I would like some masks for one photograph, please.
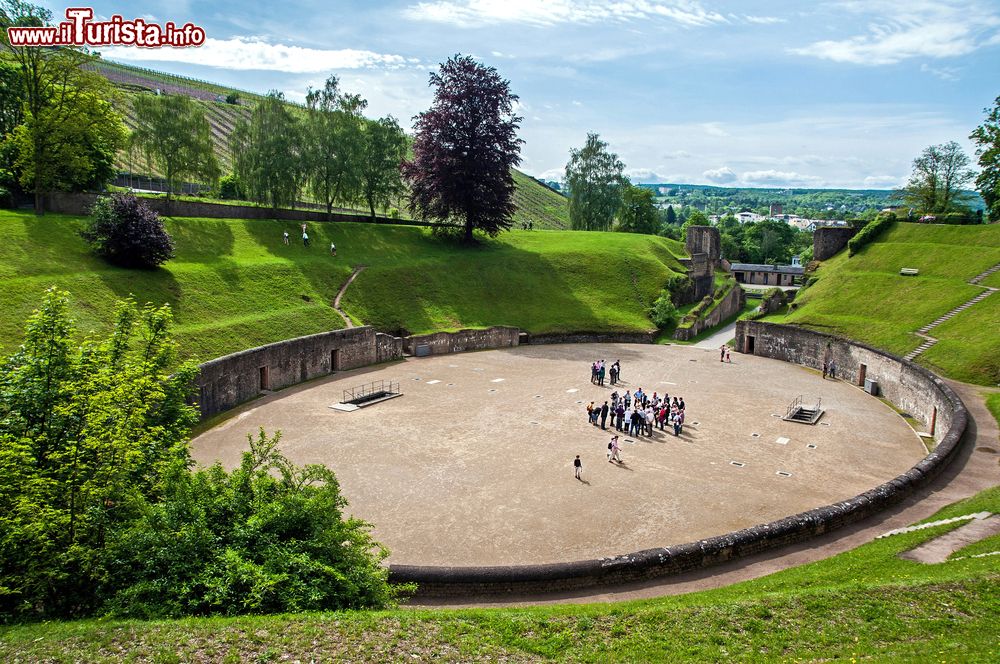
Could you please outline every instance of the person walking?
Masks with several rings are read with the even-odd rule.
[[[836,364],[835,360],[831,360],[829,367],[829,374],[831,379],[836,380]]]
[[[302,235],[303,245],[304,247],[308,248],[309,246],[309,237],[307,232],[303,231]]]
[[[720,362],[724,362],[726,351],[726,347],[724,343],[720,348]]]
[[[284,231],[283,234],[283,241],[284,245],[289,245],[290,243],[289,235],[288,231]]]
[[[582,481],[582,463],[579,455],[576,455],[574,460],[575,478]]]
[[[600,415],[601,429],[606,431],[606,420],[608,415],[609,409],[608,403],[606,400],[600,410]]]
[[[330,247],[331,256],[336,257],[337,253],[336,246],[334,242],[331,242]]]
[[[730,349],[726,347],[725,356],[726,363],[731,363]]]
[[[610,444],[611,446],[611,453],[609,459],[609,463],[615,461],[622,464],[622,460],[620,454],[620,448],[618,439],[618,435],[612,437]]]

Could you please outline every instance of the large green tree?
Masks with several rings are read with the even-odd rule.
[[[956,210],[964,202],[965,198],[962,188],[973,178],[974,172],[968,168],[970,161],[957,142],[952,141],[944,144],[929,146],[913,161],[913,171],[909,180],[900,192],[904,201],[909,205],[926,214],[938,214]]]
[[[401,166],[407,152],[407,139],[397,121],[391,115],[378,120],[365,122],[363,136],[363,149],[360,162],[361,174],[361,199],[366,203],[374,221],[376,206],[386,207],[396,198],[406,191],[402,181]]]
[[[623,174],[624,165],[615,154],[610,152],[607,144],[595,133],[588,133],[585,145],[580,150],[572,150],[565,171],[565,183],[569,190],[569,204],[571,227],[578,230],[610,230],[613,221],[622,203],[623,192],[628,183]]]
[[[287,106],[282,93],[273,90],[253,109],[250,119],[238,122],[230,136],[234,172],[250,198],[256,202],[268,205],[274,210],[294,203],[300,190],[303,171],[302,131],[299,120]]]
[[[659,216],[656,208],[652,189],[630,185],[624,189],[622,205],[619,210],[617,230],[624,232],[654,234],[658,231],[660,223]]]
[[[168,200],[177,187],[179,181],[189,177],[213,184],[218,180],[220,173],[219,163],[215,156],[210,125],[201,106],[185,95],[143,95],[135,98],[133,104],[136,126],[130,138],[130,144],[145,155],[150,168],[154,166],[163,173],[168,185]]]
[[[305,182],[313,196],[326,204],[328,219],[332,219],[332,211],[335,203],[351,204],[361,194],[362,182],[361,162],[364,145],[363,131],[365,120],[361,113],[368,103],[358,95],[345,94],[340,90],[337,77],[331,76],[326,81],[323,88],[316,90],[310,88],[306,96],[307,111],[302,132],[305,175]]]
[[[100,74],[84,68],[94,57],[73,47],[53,49],[11,45],[6,32],[9,27],[48,24],[52,14],[44,8],[15,0],[0,3],[0,26],[2,30],[3,56],[20,68],[24,90],[23,121],[12,137],[16,154],[15,168],[25,189],[34,193],[36,214],[44,214],[44,193],[59,189],[76,189],[100,187],[114,176],[113,162],[117,151],[124,145],[126,130],[112,104],[117,96],[114,87]]]
[[[484,66],[469,56],[456,55],[442,64],[439,71],[431,74],[430,85],[435,88],[434,100],[430,109],[416,116],[413,160],[404,164],[404,175],[411,186],[410,209],[418,215],[439,220],[459,219],[464,223],[464,242],[473,242],[473,230],[479,230],[493,237],[510,227],[515,209],[513,168],[519,165],[521,140],[516,136],[521,118],[513,113],[518,97],[511,92],[509,81],[502,78],[495,68]]]
[[[992,108],[983,109],[986,117],[983,123],[973,131],[969,138],[977,144],[976,152],[980,172],[975,181],[976,186],[985,203],[990,220],[994,222],[1000,222],[1000,95],[995,100]]]

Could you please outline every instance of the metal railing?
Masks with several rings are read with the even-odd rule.
[[[386,396],[400,394],[400,384],[396,381],[391,381],[379,380],[352,388],[343,391],[343,396],[342,403],[362,403]]]

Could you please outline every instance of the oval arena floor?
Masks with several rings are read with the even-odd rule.
[[[338,374],[256,400],[230,413],[231,417],[195,438],[191,446],[197,462],[235,467],[247,445],[247,433],[282,431],[282,453],[297,463],[324,463],[333,469],[350,504],[345,511],[372,523],[375,537],[391,550],[390,563],[426,565],[499,565],[556,562],[596,558],[691,541],[743,528],[851,497],[905,471],[926,454],[922,443],[902,418],[882,402],[843,382],[823,381],[818,373],[777,361],[733,353],[731,364],[719,363],[719,352],[688,347],[617,344],[538,345],[422,358]],[[585,406],[593,399],[599,406],[617,388],[590,384],[590,363],[596,359],[622,362],[622,388],[684,397],[688,419],[681,437],[657,429],[652,437],[622,436],[622,466],[606,461],[610,432],[587,424]],[[382,379],[399,382],[403,396],[351,412],[334,410],[345,389]],[[815,426],[782,421],[788,403],[802,394],[806,403],[821,397],[825,414]],[[578,453],[583,461],[583,481],[575,480],[572,461]]]

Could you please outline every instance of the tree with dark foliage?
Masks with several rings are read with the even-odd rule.
[[[156,212],[152,210],[142,201],[130,194],[118,193],[108,197],[101,197],[95,203],[91,211],[92,219],[90,224],[81,234],[101,257],[114,264],[127,267],[154,268],[173,257],[173,242]]]
[[[524,142],[516,136],[521,118],[513,113],[517,96],[511,93],[508,81],[500,77],[495,68],[484,66],[469,56],[456,55],[441,65],[440,72],[430,74],[430,85],[436,88],[433,107],[416,117],[413,160],[404,164],[404,174],[411,186],[411,211],[422,216],[442,220],[460,218],[464,220],[464,238],[467,243],[473,242],[473,230],[478,229],[493,237],[510,227],[515,207],[513,200],[515,186],[511,170],[520,163],[520,145]]]
[[[973,131],[969,138],[977,144],[976,153],[981,171],[975,181],[977,187],[985,203],[991,222],[1000,222],[1000,95],[995,100],[993,107],[985,109],[986,117],[985,121]]]

